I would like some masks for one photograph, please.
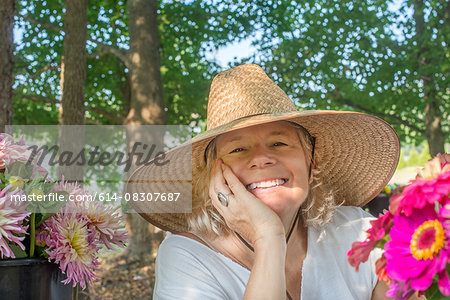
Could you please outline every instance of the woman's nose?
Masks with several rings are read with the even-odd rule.
[[[263,147],[255,147],[251,153],[251,157],[249,163],[250,168],[260,168],[272,165],[276,162],[275,157],[268,150]]]

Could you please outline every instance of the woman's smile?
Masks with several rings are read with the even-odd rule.
[[[246,186],[247,190],[251,191],[257,189],[267,189],[280,186],[285,184],[287,181],[287,179],[283,178],[277,178],[273,179],[263,180],[249,184]]]

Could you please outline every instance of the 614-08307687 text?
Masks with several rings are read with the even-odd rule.
[[[164,192],[162,193],[154,192],[152,193],[126,193],[122,195],[115,193],[109,194],[111,193],[95,193],[94,199],[101,201],[119,201],[123,200],[127,201],[154,201],[152,202],[160,201],[164,202],[169,201],[167,202],[177,201],[181,193],[173,192]]]

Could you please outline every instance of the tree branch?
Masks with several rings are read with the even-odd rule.
[[[358,105],[354,103],[349,99],[340,97],[335,98],[336,101],[354,108],[361,111],[381,118],[385,118],[390,119],[394,121],[398,124],[401,124],[423,135],[425,135],[425,131],[395,115],[391,115],[379,112],[373,111],[370,110],[364,107]]]
[[[120,49],[111,45],[106,44],[102,42],[92,39],[88,39],[88,41],[97,44],[101,49],[102,47],[103,53],[110,53],[114,55],[122,61],[127,67],[127,68],[131,68],[130,67],[127,50]]]
[[[61,32],[63,31],[61,27],[58,26],[51,23],[40,20],[34,19],[26,15],[22,15],[18,13],[15,15],[20,18],[24,19],[24,20],[36,25],[40,25],[45,28],[48,29],[59,32],[61,31]]]
[[[115,114],[105,110],[101,108],[94,107],[90,106],[92,107],[87,107],[88,110],[97,114],[103,115],[106,118],[118,124],[122,124],[125,118],[121,116]]]
[[[129,68],[128,51],[126,50],[121,49],[97,40],[88,37],[87,41],[94,43],[99,47],[103,49],[105,52],[110,53],[116,56],[121,60],[123,61],[125,65]],[[34,19],[28,16],[24,15],[17,14],[18,17],[23,19],[33,24],[39,25],[47,29],[49,29],[58,32],[63,32],[63,28],[48,22],[43,21]]]
[[[50,98],[42,96],[34,95],[29,95],[19,94],[15,92],[14,91],[14,96],[16,96],[20,97],[21,100],[28,100],[34,102],[44,103],[57,104],[61,103],[60,100]]]
[[[102,115],[104,117],[118,124],[122,124],[125,117],[119,116],[113,113],[97,107],[88,106],[86,109],[91,112]],[[14,93],[14,95],[19,97],[22,100],[28,100],[34,102],[42,103],[59,104],[61,103],[60,100],[50,98],[36,95],[25,95]],[[93,122],[92,120],[91,123]]]

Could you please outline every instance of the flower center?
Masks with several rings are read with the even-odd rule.
[[[432,258],[438,253],[444,245],[444,238],[445,240],[444,230],[441,224],[438,220],[428,220],[421,224],[415,231],[412,237],[410,245],[411,252],[414,257],[419,260],[424,260]]]
[[[79,254],[77,255],[82,255],[85,250],[87,246],[86,241],[86,239],[82,232],[78,229],[79,230],[75,230],[75,232],[72,238],[71,242],[72,248]]]

